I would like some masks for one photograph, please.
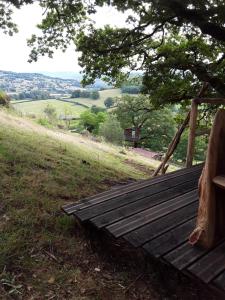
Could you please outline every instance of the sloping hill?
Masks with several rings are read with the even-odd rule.
[[[47,92],[52,93],[57,93],[61,92],[66,93],[66,92],[80,87],[80,81],[73,79],[65,79],[47,76],[42,74],[36,73],[22,73],[7,71],[0,70],[0,88],[8,92],[21,92],[35,90],[40,89]]]
[[[157,268],[149,269],[146,274],[142,273],[144,264],[136,264],[131,250],[124,248],[125,255],[121,255],[123,247],[117,244],[107,252],[106,246],[96,249],[97,244],[91,244],[89,239],[72,217],[65,216],[60,210],[60,206],[106,189],[115,184],[124,183],[132,178],[143,178],[149,175],[149,169],[140,168],[144,162],[141,157],[134,153],[128,151],[126,155],[119,153],[122,149],[110,145],[97,143],[89,139],[60,132],[48,130],[29,121],[0,110],[0,299],[40,300],[44,299],[93,300],[108,300],[191,299],[198,299],[199,292],[183,282],[177,282],[172,275],[163,271],[166,281],[156,273]],[[148,160],[149,167],[153,161]],[[98,239],[95,232],[94,239]],[[128,157],[131,163],[127,163]]]
[[[92,251],[83,234],[72,218],[66,217],[60,210],[61,205],[101,191],[118,182],[125,182],[129,178],[140,178],[147,175],[125,163],[121,156],[116,154],[116,150],[105,144],[100,147],[96,142],[66,134],[49,130],[34,124],[27,120],[12,115],[0,110],[0,253],[0,299],[119,299],[124,286],[128,286],[133,279],[124,274],[124,270],[119,271],[115,274],[112,266],[108,266],[96,253]],[[128,295],[123,299],[136,299]]]

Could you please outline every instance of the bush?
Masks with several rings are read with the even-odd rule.
[[[46,115],[50,123],[54,123],[56,120],[57,116],[55,107],[50,104],[49,104],[45,107],[44,112]]]
[[[9,107],[10,99],[10,98],[5,92],[1,91],[0,92],[0,105],[4,106]]]
[[[51,124],[49,122],[46,118],[39,118],[37,121],[37,123],[45,127],[50,128],[51,128]]]
[[[99,131],[99,135],[104,137],[107,141],[116,144],[122,144],[122,143],[124,139],[124,133],[119,122],[115,116],[111,115],[101,124],[100,123]]]

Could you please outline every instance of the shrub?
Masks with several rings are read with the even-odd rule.
[[[45,107],[44,112],[46,115],[49,121],[49,122],[53,123],[56,120],[57,116],[55,107],[50,104],[49,104]]]
[[[10,98],[5,92],[1,91],[0,92],[0,105],[4,106],[9,107],[10,99]]]
[[[112,115],[110,115],[101,125],[100,123],[99,131],[99,135],[103,136],[107,141],[116,144],[122,144],[122,143],[124,139],[124,134],[120,124],[116,117]]]
[[[37,123],[48,128],[51,128],[51,124],[49,122],[46,118],[39,118],[37,121]]]

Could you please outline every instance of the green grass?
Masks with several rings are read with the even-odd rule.
[[[56,100],[57,99],[50,99],[48,100],[26,101],[22,103],[16,103],[16,101],[12,101],[12,104],[15,109],[19,112],[20,112],[24,115],[29,115],[31,114],[36,116],[37,117],[43,117],[44,115],[44,110],[48,104],[52,105],[56,110],[58,117],[61,113],[63,115],[67,114],[72,115],[75,117],[79,117],[80,115],[86,108],[81,106]],[[121,95],[120,90],[121,89],[112,89],[108,90],[100,91],[100,99],[96,100],[94,100],[87,98],[82,98],[70,99],[68,100],[73,100],[80,103],[90,107],[93,105],[104,107],[104,102],[107,97],[116,97]]]
[[[133,176],[137,178],[143,177],[143,173],[139,173],[129,166],[124,164],[122,159],[112,154],[101,154],[101,160],[96,158],[92,151],[67,143],[27,130],[18,128],[11,120],[6,126],[3,117],[8,115],[1,115],[0,122],[0,243],[0,293],[3,299],[11,299],[10,297],[17,299],[49,299],[54,296],[58,299],[101,299],[101,292],[113,289],[117,296],[121,294],[122,288],[118,287],[118,279],[109,283],[103,276],[99,281],[99,275],[93,270],[97,267],[103,268],[101,259],[92,252],[83,234],[72,218],[65,216],[60,210],[61,205],[75,201],[79,199],[106,189],[113,183]],[[89,164],[84,164],[81,160],[86,160]],[[126,284],[120,278],[121,285]]]
[[[34,114],[39,117],[44,115],[44,110],[48,104],[49,104],[55,108],[58,116],[61,114],[68,114],[72,115],[76,117],[79,117],[80,113],[82,113],[85,109],[84,107],[70,103],[62,102],[63,101],[54,100],[50,99],[52,100],[42,100],[29,102],[19,103],[16,104],[14,101],[13,106],[13,107],[24,114]]]
[[[99,92],[100,94],[100,98],[97,100],[93,100],[89,98],[77,98],[71,99],[77,102],[82,103],[90,107],[93,105],[95,105],[101,107],[105,107],[104,102],[106,98],[111,97],[116,97],[121,96],[121,92],[120,89],[111,89],[107,90],[104,90]]]

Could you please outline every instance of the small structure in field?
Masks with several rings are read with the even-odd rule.
[[[132,127],[134,128],[126,128],[124,131],[124,133],[125,141],[134,142],[136,142],[140,140],[141,136],[141,129],[137,127]]]

